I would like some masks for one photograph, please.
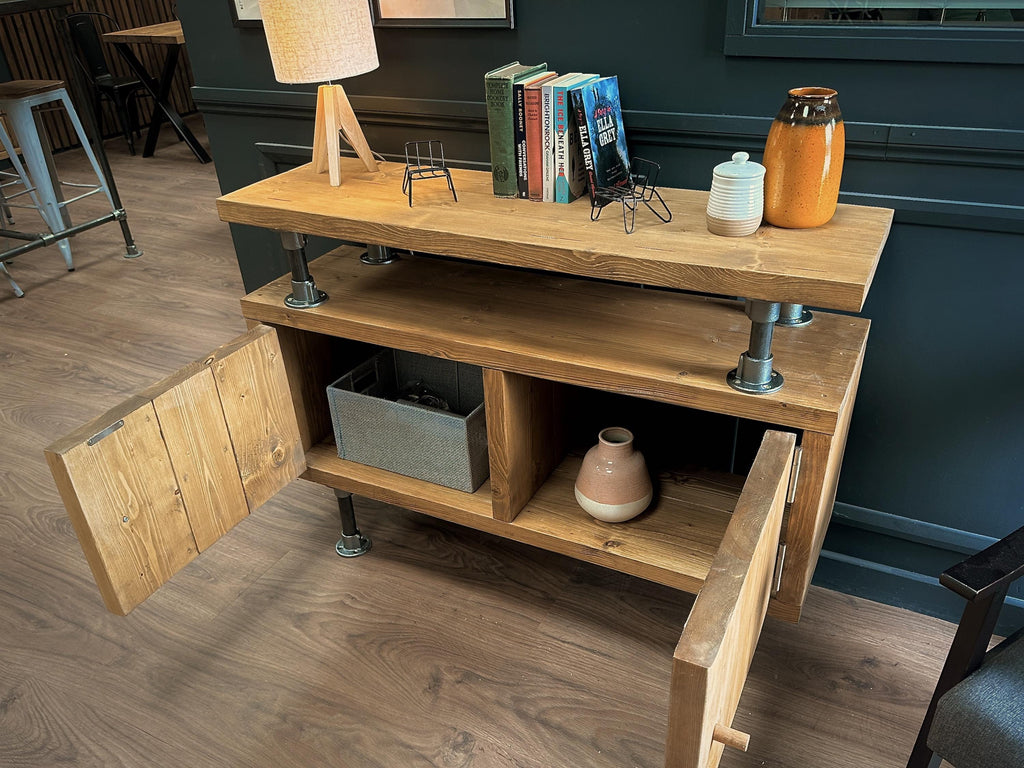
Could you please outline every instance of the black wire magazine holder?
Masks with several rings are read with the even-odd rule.
[[[454,201],[458,202],[450,171],[446,166],[442,142],[438,140],[409,141],[405,144],[406,166],[403,179],[402,192],[408,194],[409,207],[413,207],[413,180],[418,179],[446,178],[449,188],[452,193]]]
[[[631,159],[628,183],[613,187],[598,187],[592,200],[591,221],[597,221],[604,207],[609,204],[617,201],[622,203],[624,229],[627,235],[633,233],[635,222],[635,213],[641,203],[663,222],[671,222],[672,214],[657,189],[656,185],[661,165],[645,159],[635,157]],[[656,198],[658,207],[664,211],[664,215],[651,204]]]

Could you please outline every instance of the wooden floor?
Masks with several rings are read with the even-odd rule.
[[[183,145],[165,140],[154,159],[130,158],[119,141],[108,145],[117,178],[143,258],[124,261],[116,224],[74,240],[76,272],[67,273],[55,248],[22,257],[11,268],[28,295],[18,300],[0,283],[0,760],[1,766],[300,766],[510,768],[661,766],[667,708],[669,660],[692,599],[671,590],[384,505],[359,502],[361,529],[374,539],[370,555],[344,561],[332,549],[339,533],[333,492],[300,480],[251,516],[126,619],[105,612],[43,459],[42,447],[123,398],[244,330],[236,305],[242,289],[228,231],[213,213],[218,188],[213,167],[196,163]],[[893,768],[904,764],[952,633],[948,623],[814,588],[800,625],[768,622],[734,726],[752,734],[749,754],[727,753],[723,766]],[[61,166],[81,168],[81,158],[64,155]]]

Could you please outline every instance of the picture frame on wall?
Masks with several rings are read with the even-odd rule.
[[[378,27],[465,27],[470,28],[485,27],[514,29],[513,0],[370,0],[374,25]]]
[[[259,0],[228,0],[231,9],[233,24],[237,27],[262,27],[262,19],[260,11]]]

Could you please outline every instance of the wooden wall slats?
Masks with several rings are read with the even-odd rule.
[[[55,20],[49,11],[36,11],[0,17],[0,45],[14,79],[57,79],[67,81],[71,76],[73,61],[65,50]],[[110,14],[122,29],[159,23],[174,19],[175,0],[75,0],[72,11],[92,10]],[[195,112],[190,90],[194,83],[185,50],[180,55],[170,94],[171,103],[180,114]],[[78,139],[61,109],[46,111],[41,118],[54,149],[58,150],[78,146]],[[153,77],[159,77],[166,52],[163,46],[134,45],[133,49]],[[134,75],[112,46],[104,45],[108,65],[115,76],[130,76]],[[110,103],[104,99],[102,124],[105,137],[120,135],[120,126]],[[148,123],[153,104],[149,94],[141,91],[138,97],[138,116],[143,127]]]

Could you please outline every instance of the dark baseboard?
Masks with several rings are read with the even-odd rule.
[[[955,622],[959,620],[964,604],[962,599],[938,583],[938,576],[945,568],[994,543],[996,539],[956,529],[837,502],[824,548],[813,578],[813,584]],[[1024,583],[1019,582],[1008,597],[997,630],[1000,635],[1008,634],[1024,625]]]

